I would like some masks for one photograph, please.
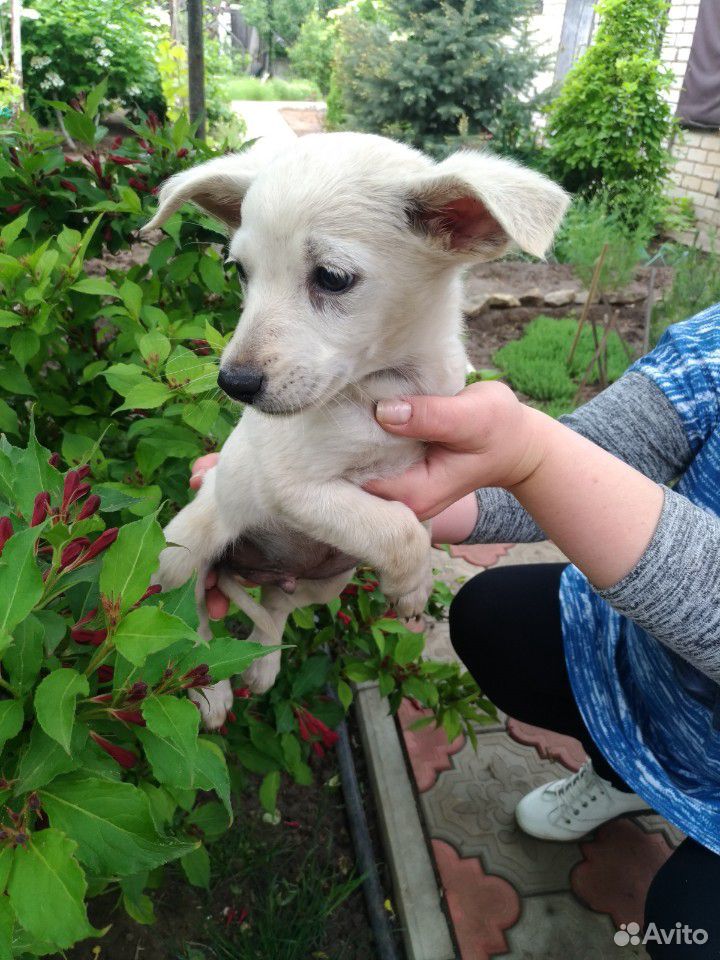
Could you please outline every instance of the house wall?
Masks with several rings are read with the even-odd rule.
[[[713,231],[720,230],[720,131],[682,130],[675,141],[671,150],[677,161],[671,175],[671,195],[690,198],[693,203],[703,242],[707,246]],[[668,94],[673,107],[677,104],[688,60],[699,9],[699,0],[688,0],[684,2],[672,1],[669,14],[669,22],[662,53],[663,61],[672,68],[675,77]]]
[[[671,146],[677,161],[671,176],[670,195],[692,199],[703,241],[707,246],[711,232],[717,230],[720,238],[720,131],[682,130]],[[668,92],[669,101],[676,107],[687,66],[700,4],[700,0],[671,0],[668,26],[662,50],[662,60],[673,70],[674,80]],[[559,50],[563,19],[568,0],[545,0],[542,12],[533,18],[533,25],[544,44],[544,49]],[[543,75],[541,87],[548,86],[552,70]],[[693,239],[690,235],[681,239]]]

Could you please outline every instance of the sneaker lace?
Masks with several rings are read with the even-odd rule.
[[[588,761],[574,774],[570,777],[558,788],[557,795],[560,801],[559,805],[561,814],[567,824],[571,824],[571,816],[579,816],[582,808],[586,808],[597,801],[600,794],[604,793],[602,783],[595,775],[590,761]]]

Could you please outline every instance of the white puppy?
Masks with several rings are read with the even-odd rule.
[[[383,589],[403,618],[421,614],[431,588],[429,531],[404,504],[379,499],[361,489],[366,480],[398,474],[423,455],[422,443],[385,434],[373,417],[377,400],[411,394],[453,395],[463,388],[467,363],[462,342],[461,271],[470,263],[503,255],[511,242],[537,257],[545,254],[568,203],[564,191],[544,176],[490,154],[462,151],[439,163],[398,142],[371,135],[340,133],[308,136],[280,147],[261,140],[244,152],[214,160],[173,177],[160,192],[158,212],[145,230],[161,225],[189,200],[224,221],[230,231],[229,253],[247,290],[241,320],[221,359],[219,385],[248,406],[195,499],[170,522],[157,580],[168,590],[198,572],[200,605],[205,572],[217,563],[221,585],[257,624],[250,639],[277,646],[289,613],[297,606],[334,599],[351,577],[357,559],[373,564]],[[239,586],[231,568],[232,544],[240,539],[263,552],[277,571],[274,584],[263,587],[261,608]],[[197,696],[207,727],[220,726],[233,699],[227,680]],[[244,678],[255,692],[272,686],[281,663],[278,650],[252,665]],[[317,563],[324,579],[302,577]]]

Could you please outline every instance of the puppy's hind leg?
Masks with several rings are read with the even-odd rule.
[[[349,570],[326,580],[300,580],[296,592],[289,594],[275,586],[262,587],[262,611],[272,624],[272,630],[268,631],[258,620],[248,640],[275,647],[281,643],[286,621],[292,610],[314,603],[326,603],[337,597],[352,576],[353,571]],[[280,670],[281,650],[277,649],[257,660],[243,673],[243,680],[254,693],[264,693],[272,687]],[[234,600],[238,590],[243,589],[228,575],[220,576],[219,587]]]

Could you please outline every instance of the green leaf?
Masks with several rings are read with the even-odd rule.
[[[8,887],[10,903],[20,923],[30,934],[60,950],[70,948],[76,941],[91,935],[95,932],[88,922],[84,902],[87,883],[84,874],[75,857],[76,844],[56,829],[50,828],[33,834],[26,847],[20,847],[15,850],[14,863]]]
[[[130,389],[125,398],[125,402],[115,410],[115,413],[125,410],[142,409],[152,409],[160,406],[174,394],[166,384],[145,379]]]
[[[52,826],[62,831],[78,844],[77,857],[91,873],[102,876],[124,876],[151,869],[190,853],[197,844],[158,835],[151,813],[148,799],[144,792],[132,784],[89,777],[72,777],[57,780],[40,792],[41,801]]]
[[[31,517],[35,495],[43,490],[49,492],[54,500],[59,499],[63,483],[60,473],[49,464],[50,451],[36,441],[34,422],[31,422],[30,432],[26,449],[20,456],[16,465],[15,488],[15,494],[21,512],[27,517]]]
[[[214,293],[219,294],[224,294],[229,287],[221,261],[215,256],[211,256],[208,251],[200,258],[199,265],[199,273],[206,287]]]
[[[325,682],[330,668],[330,659],[324,655],[316,655],[305,660],[292,683],[292,696],[296,699],[300,699],[310,692],[320,689]]]
[[[20,702],[15,700],[4,700],[0,702],[0,752],[7,741],[15,737],[20,731],[22,727],[24,718],[24,714],[22,706]]]
[[[231,824],[233,817],[233,812],[231,804],[230,779],[226,761],[221,749],[209,739],[201,738],[198,741],[198,752],[196,764],[197,777],[196,782],[199,789],[204,790],[214,790],[224,805]]]
[[[98,277],[88,277],[79,281],[71,287],[72,290],[89,295],[118,297],[119,293],[115,286],[105,279]]]
[[[210,840],[216,840],[226,832],[229,826],[229,822],[226,812],[220,803],[212,801],[203,803],[195,807],[187,818],[186,825],[195,825],[201,830],[203,835]]]
[[[120,483],[101,483],[93,486],[93,492],[101,497],[101,510],[104,512],[113,512],[124,509],[136,503],[140,502],[140,498],[130,493],[130,488]]]
[[[143,298],[143,292],[141,286],[126,278],[118,292],[122,300],[124,305],[133,319],[138,321]]]
[[[9,433],[16,436],[19,432],[18,427],[18,418],[16,412],[9,405],[6,401],[0,398],[0,432]]]
[[[147,379],[141,367],[135,364],[117,363],[102,372],[102,376],[104,376],[109,386],[115,391],[124,397],[139,383]]]
[[[21,368],[24,368],[27,364],[37,353],[40,347],[40,340],[37,334],[31,329],[25,328],[15,332],[11,338],[10,347],[12,354]]]
[[[207,647],[198,647],[185,657],[177,668],[184,672],[202,663],[208,664],[213,682],[217,682],[243,672],[252,663],[275,648],[256,643],[231,637],[224,637],[212,639]]]
[[[32,615],[28,615],[15,628],[13,632],[13,644],[4,653],[2,658],[9,675],[9,679],[12,687],[19,695],[23,695],[32,688],[41,669],[44,653],[42,624]]]
[[[348,710],[353,700],[353,695],[351,687],[344,681],[340,680],[337,685],[337,695],[340,702],[346,711]]]
[[[35,725],[32,730],[29,745],[21,758],[17,774],[18,780],[15,786],[15,795],[18,796],[36,789],[49,783],[56,777],[71,771],[78,766],[79,761],[68,755],[56,741],[47,736],[39,726]],[[73,738],[72,753],[77,757],[87,739],[87,732],[84,727],[76,725]]]
[[[160,781],[183,787],[195,787],[195,766],[198,752],[199,712],[191,700],[165,695],[148,697],[142,704],[142,712],[148,729],[137,731],[154,771]]]
[[[161,363],[166,359],[170,352],[171,346],[170,342],[166,336],[158,331],[152,331],[139,338],[138,345],[143,359],[157,363]]]
[[[280,784],[280,771],[274,771],[265,775],[261,784],[259,791],[259,798],[263,809],[272,814],[276,811],[276,805],[277,795]]]
[[[126,611],[144,594],[150,582],[151,575],[157,568],[159,555],[165,544],[165,538],[154,514],[121,527],[116,540],[105,553],[98,585],[102,594],[113,601],[119,601],[121,610]]]
[[[15,916],[9,901],[7,897],[2,896],[0,899],[0,960],[12,960],[16,955],[13,950],[13,935],[15,923]],[[6,852],[12,856],[12,852],[8,850]]]
[[[150,897],[142,892],[138,893],[134,891],[130,892],[123,890],[123,905],[127,913],[135,922],[145,925],[151,925],[156,921],[153,902]]]
[[[89,686],[87,678],[73,669],[61,668],[51,673],[42,680],[35,692],[34,702],[37,719],[46,734],[58,742],[69,755],[74,723],[77,697],[89,695]]]
[[[425,644],[424,635],[408,631],[405,635],[399,636],[393,657],[396,663],[403,665],[408,663],[416,659],[421,654]]]
[[[181,865],[186,876],[191,885],[207,889],[210,881],[210,859],[207,851],[205,847],[201,845],[181,859]]]
[[[165,612],[157,606],[143,606],[135,610],[131,610],[118,626],[114,636],[115,646],[124,657],[138,667],[142,666],[150,654],[158,652],[175,642],[192,636],[193,632],[182,620]]]
[[[12,245],[26,227],[31,210],[27,209],[16,218],[4,226],[0,232],[0,238],[3,242],[3,247],[6,249],[12,246]]]

